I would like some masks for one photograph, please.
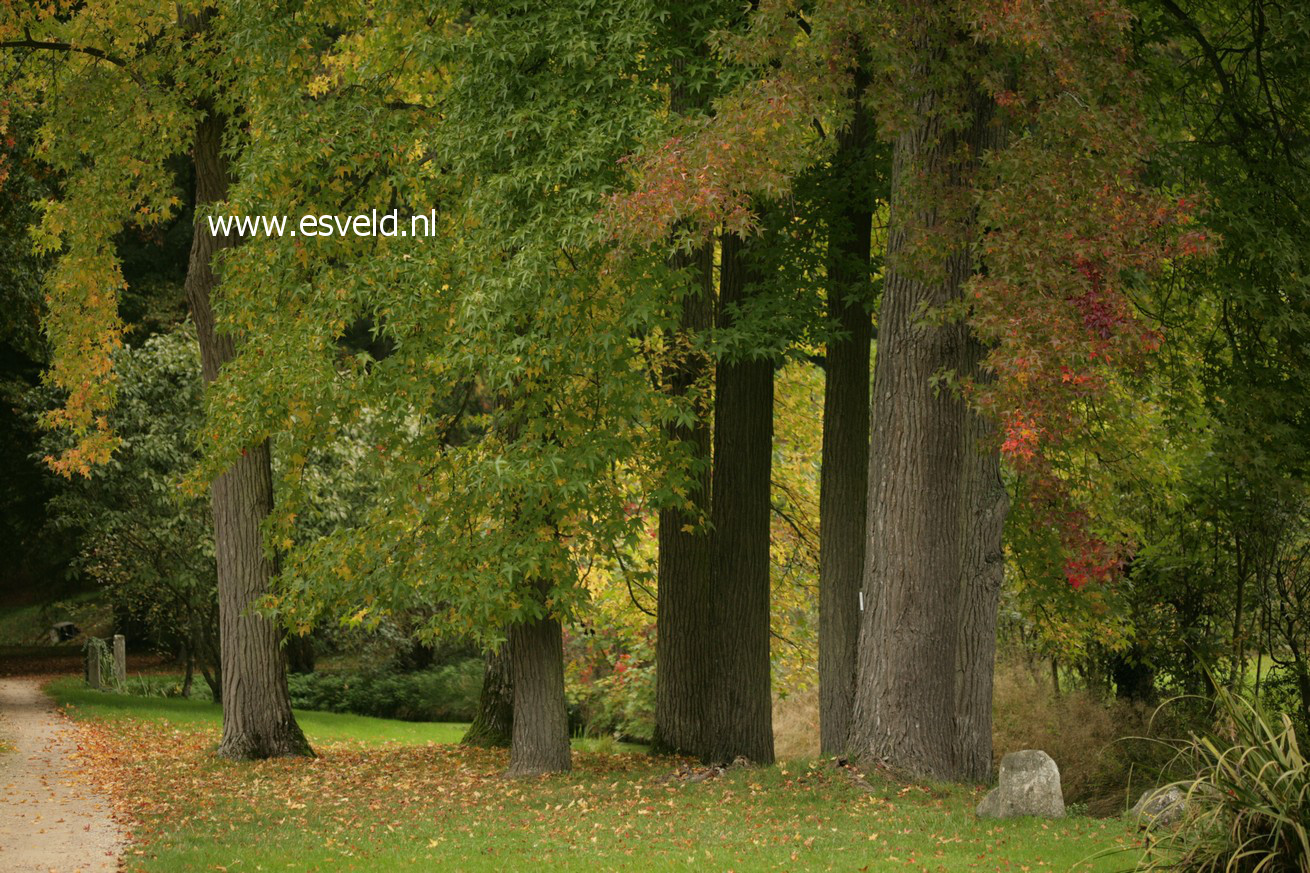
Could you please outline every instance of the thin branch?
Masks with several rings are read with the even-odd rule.
[[[614,549],[613,554],[623,574],[631,602],[640,611],[651,617],[655,617],[655,613],[649,610],[641,604],[637,598],[633,589],[633,573],[629,571],[626,562],[618,549]],[[654,596],[652,592],[638,581],[638,586],[649,596]]]
[[[0,48],[24,48],[34,50],[45,50],[84,54],[97,59],[106,61],[123,69],[133,80],[143,87],[147,84],[135,71],[131,69],[126,60],[103,50],[92,47],[80,47],[67,43],[52,41],[42,41],[31,38],[30,31],[24,30],[24,40],[19,40],[0,42]]]

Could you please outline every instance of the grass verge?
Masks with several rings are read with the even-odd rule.
[[[238,764],[213,759],[218,710],[211,704],[160,698],[127,698],[81,689],[75,680],[60,680],[49,689],[79,723],[80,743],[99,779],[135,823],[127,870],[464,870],[545,869],[574,870],[861,870],[1117,870],[1132,866],[1139,850],[1135,836],[1118,822],[1083,818],[981,822],[972,816],[976,790],[902,784],[871,778],[872,792],[856,787],[840,772],[820,763],[738,770],[698,783],[666,779],[678,762],[639,754],[577,753],[571,774],[530,781],[504,781],[505,754],[450,745],[461,726],[406,723],[324,713],[298,714],[320,757]]]
[[[143,720],[165,724],[177,728],[216,731],[221,727],[221,708],[215,703],[188,699],[114,694],[88,688],[80,679],[68,678],[53,681],[45,688],[60,706],[66,707],[74,717],[98,720]],[[391,743],[417,744],[432,743],[458,743],[467,725],[457,723],[417,723],[342,714],[295,710],[296,718],[312,744],[347,742],[368,745]]]

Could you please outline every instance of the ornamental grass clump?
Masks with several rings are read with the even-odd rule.
[[[1291,720],[1286,714],[1270,715],[1246,699],[1222,689],[1216,695],[1222,721],[1219,728],[1204,736],[1194,735],[1180,750],[1195,777],[1175,784],[1186,793],[1186,813],[1179,828],[1159,841],[1144,857],[1140,870],[1179,870],[1200,873],[1310,873],[1310,769]]]

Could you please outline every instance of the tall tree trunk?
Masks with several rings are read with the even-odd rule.
[[[223,731],[217,754],[234,760],[313,754],[291,711],[279,634],[275,624],[256,610],[276,569],[264,550],[261,525],[273,506],[270,452],[267,441],[249,448],[212,483],[218,589],[222,685]],[[217,251],[237,243],[231,236],[210,236],[201,219],[202,208],[226,197],[229,181],[228,168],[221,152],[225,120],[211,106],[197,128],[193,155],[196,184],[196,224],[184,288],[197,331],[205,383],[214,382],[222,365],[235,357],[232,335],[216,333],[211,301],[218,279],[211,262]]]
[[[572,768],[564,684],[562,631],[559,622],[550,616],[529,622],[517,623],[510,628],[509,656],[513,703],[513,719],[508,776],[514,778],[567,771]]]
[[[968,188],[979,153],[990,140],[991,102],[962,81],[960,99],[947,99],[941,90],[948,38],[936,33],[918,39],[919,63],[911,75],[918,120],[894,143],[891,228],[873,387],[867,552],[857,682],[849,751],[857,757],[881,761],[912,775],[955,779],[955,700],[965,499],[963,481],[968,409],[956,392],[934,383],[942,371],[965,372],[967,330],[961,323],[939,324],[923,318],[924,310],[956,301],[971,270],[972,220]]]
[[[710,542],[708,528],[711,494],[711,430],[707,404],[700,404],[690,424],[669,423],[664,431],[667,439],[687,451],[691,478],[685,506],[661,508],[658,519],[656,674],[655,726],[652,745],[653,751],[693,755],[700,754],[704,747],[705,726],[714,685],[710,620]],[[673,338],[673,361],[665,377],[667,389],[674,397],[684,399],[697,388],[707,388],[709,363],[704,353],[694,349],[694,344],[711,330],[713,317],[713,245],[708,241],[696,249],[673,256],[669,266],[685,274],[687,283],[681,305],[678,335]],[[686,60],[678,58],[674,61],[669,110],[680,115],[704,106],[703,95],[689,95],[684,85]],[[697,41],[696,52],[704,52],[703,41]]]
[[[771,713],[770,655],[770,503],[774,362],[766,357],[739,357],[718,362],[716,377],[712,519],[711,592],[713,603],[713,628],[718,655],[713,666],[717,677],[704,756],[712,762],[729,762],[742,755],[754,763],[771,763],[774,759]],[[734,320],[732,306],[746,304],[755,292],[750,286],[759,276],[748,268],[742,239],[730,234],[722,238],[719,324],[730,326]]]
[[[461,742],[466,745],[490,748],[509,748],[512,737],[513,715],[513,687],[509,670],[508,643],[503,643],[500,648],[486,655],[483,682],[475,715]]]
[[[688,451],[691,480],[685,507],[665,507],[659,512],[657,604],[655,746],[656,751],[697,755],[703,748],[704,728],[714,683],[710,631],[710,537],[707,527],[710,503],[710,425],[706,413],[697,415],[690,424],[670,423],[666,429],[667,438]],[[689,269],[693,283],[683,301],[675,362],[667,380],[668,390],[681,398],[706,382],[708,364],[703,354],[692,350],[691,344],[711,327],[713,266],[710,245],[678,258],[674,266]]]
[[[976,411],[970,410],[966,418],[963,482],[964,521],[963,526],[964,555],[960,583],[960,609],[956,659],[955,752],[957,778],[975,782],[989,781],[993,758],[992,733],[993,689],[997,617],[1004,572],[1003,529],[1010,501],[1001,476],[999,451],[992,445],[993,425]],[[981,368],[986,349],[970,338],[968,371],[981,380],[986,378]]]
[[[822,755],[841,755],[846,749],[853,701],[859,620],[859,596],[865,553],[867,481],[869,450],[869,378],[871,332],[869,272],[873,195],[866,181],[871,174],[868,150],[868,116],[860,100],[865,77],[858,76],[855,90],[857,106],[852,123],[838,134],[838,150],[833,162],[833,209],[829,219],[827,276],[828,313],[844,336],[830,341],[826,350],[820,502],[819,645],[820,745]]]

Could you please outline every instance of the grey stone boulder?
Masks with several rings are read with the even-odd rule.
[[[1065,815],[1059,770],[1053,759],[1042,750],[1025,750],[1006,754],[1000,764],[998,786],[987,794],[976,808],[976,815],[981,818],[1006,819],[1025,816],[1048,818],[1059,818]]]
[[[1186,810],[1186,796],[1183,790],[1176,786],[1166,786],[1145,791],[1134,806],[1126,814],[1131,821],[1145,828],[1170,827],[1178,823]]]

